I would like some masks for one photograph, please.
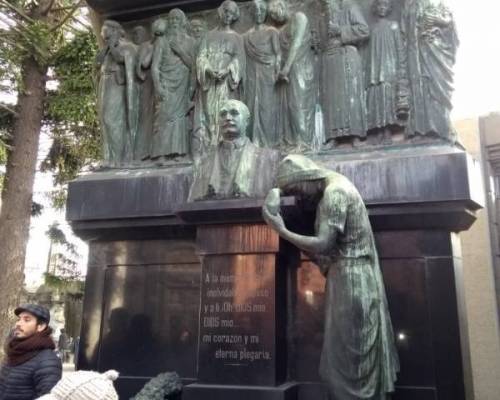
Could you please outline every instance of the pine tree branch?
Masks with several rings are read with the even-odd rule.
[[[10,29],[17,33],[25,38],[25,39],[30,40],[30,37],[26,34],[26,30],[22,29],[23,25],[24,24],[16,24],[10,25],[10,21],[3,15],[0,12],[0,21],[2,21],[9,26],[9,30]]]
[[[22,18],[27,20],[28,22],[33,23],[34,21],[29,15],[25,13],[25,11],[17,7],[16,7],[7,1],[5,0],[0,0],[0,5],[2,5],[10,9],[21,16]]]
[[[18,116],[18,113],[16,111],[5,104],[0,102],[0,108],[2,108],[7,111],[11,113],[16,117]]]
[[[65,6],[63,7],[55,7],[51,10],[54,12],[56,12],[70,10],[75,6]],[[83,3],[82,5],[83,1],[81,1],[79,7],[80,8],[84,8],[88,6],[84,4]]]
[[[51,33],[55,31],[61,27],[69,20],[73,18],[74,14],[80,7],[83,2],[84,1],[80,0],[75,4],[67,14],[58,24],[51,28],[49,32]]]
[[[37,13],[42,16],[46,16],[51,10],[55,2],[55,0],[49,0],[47,4],[44,6],[39,6],[38,10],[37,8]]]
[[[22,50],[28,52],[28,49],[17,41],[7,38],[8,37],[3,37],[2,40],[10,45],[14,47]]]

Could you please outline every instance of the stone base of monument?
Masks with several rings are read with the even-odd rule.
[[[123,400],[132,397],[149,378],[166,371],[178,371],[186,385],[183,397],[187,399],[269,399],[326,400],[326,393],[317,373],[323,337],[324,279],[315,264],[263,224],[260,215],[261,199],[241,199],[185,204],[191,177],[189,167],[177,169],[135,172],[108,171],[81,178],[70,184],[67,216],[75,232],[88,241],[90,250],[78,368],[100,370],[114,368],[121,372],[117,387]],[[482,203],[477,166],[463,151],[442,147],[375,154],[335,156],[321,155],[314,158],[343,173],[355,183],[367,204],[373,226],[401,363],[394,400],[461,400],[465,398],[464,373],[468,357],[466,331],[461,318],[461,257],[456,232],[467,229],[474,222],[474,212]],[[310,210],[300,210],[293,198],[284,198],[283,210],[295,231],[312,232]]]
[[[239,400],[253,400],[257,399],[266,400],[280,400],[297,399],[298,387],[297,383],[287,383],[277,387],[255,386],[212,385],[204,384],[192,384],[185,387],[183,391],[183,400],[197,400],[201,399],[206,400],[212,399],[223,400],[232,400],[237,398]]]

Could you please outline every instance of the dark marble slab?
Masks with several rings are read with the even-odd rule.
[[[71,183],[67,216],[76,232],[91,241],[79,364],[79,368],[99,370],[116,367],[124,371],[117,385],[121,398],[130,398],[145,381],[144,371],[151,376],[168,369],[180,370],[185,380],[199,380],[186,388],[185,395],[188,400],[215,399],[324,400],[324,390],[317,373],[322,340],[324,314],[324,280],[314,264],[300,257],[296,248],[282,241],[277,242],[258,228],[262,199],[245,199],[187,204],[185,200],[191,179],[189,167],[148,171],[110,171],[89,175]],[[356,182],[368,205],[381,261],[402,366],[393,400],[463,400],[463,379],[455,277],[458,258],[450,232],[465,229],[474,221],[473,211],[482,204],[475,163],[463,152],[441,148],[419,154],[409,150],[396,153],[380,152],[356,159],[354,155],[345,154],[334,159],[329,155],[318,155],[319,161],[343,172]],[[250,322],[233,308],[218,316],[242,326],[241,335],[258,336],[261,347],[251,351],[267,351],[273,359],[257,365],[238,368],[225,366],[212,357],[218,348],[202,345],[198,356],[199,305],[208,306],[223,302],[207,296],[209,287],[202,288],[203,276],[199,256],[207,257],[206,272],[232,276],[239,267],[256,274],[259,265],[264,265],[273,278],[269,281],[258,278],[231,284],[240,288],[253,282],[274,289],[261,318]],[[134,319],[150,320],[155,343],[161,347],[152,358],[151,369],[142,366],[135,352],[125,353],[119,335],[110,335],[120,308],[125,310],[122,324],[128,328]],[[307,211],[299,215],[293,198],[284,198],[284,207],[307,232]],[[129,348],[148,350],[151,341],[132,336]],[[298,383],[286,388],[278,385],[286,380]],[[202,327],[202,335],[212,336],[221,332],[209,332]],[[259,256],[262,262],[244,260]],[[200,225],[209,225],[205,231],[196,229]],[[233,296],[230,305],[239,301]],[[249,292],[239,288],[241,295]]]
[[[464,399],[462,358],[455,278],[456,260],[454,256],[453,239],[449,232],[441,230],[375,232],[376,239],[401,367],[396,384],[397,389],[392,399],[444,399],[449,400]],[[290,379],[301,383],[298,400],[303,400],[311,398],[320,399],[321,386],[318,369],[323,337],[324,305],[324,278],[315,264],[303,258],[298,268],[288,268],[289,289],[292,294],[289,334],[291,338],[288,349]]]
[[[278,296],[279,289],[282,279],[276,264],[279,247],[279,238],[275,232],[265,225],[247,225],[230,225],[202,226],[198,228],[197,247],[202,259],[201,288],[201,304],[199,326],[198,381],[205,384],[274,386],[282,382],[286,374],[285,367],[280,361],[280,352],[286,351],[282,338],[284,333],[279,314],[284,314],[285,306],[283,298]]]
[[[173,210],[186,201],[192,179],[191,167],[180,167],[178,168],[171,168],[147,170],[109,170],[85,175],[69,183],[68,192],[68,204],[65,218],[70,221],[95,220],[129,218],[150,218],[173,217]]]
[[[142,18],[148,16],[155,15],[169,10],[175,7],[182,8],[185,12],[212,9],[218,7],[222,1],[216,0],[88,0],[89,5],[98,12],[107,17],[112,17],[121,20],[130,20]],[[245,1],[243,0],[235,0],[238,1]]]
[[[469,155],[453,148],[431,148],[418,152],[413,149],[397,152],[370,152],[361,157],[347,154],[342,156],[319,155],[316,160],[342,173],[354,182],[374,217],[393,215],[392,221],[399,221],[403,216],[408,220],[404,224],[412,228],[424,217],[431,223],[436,220],[437,214],[447,214],[461,226],[467,224],[471,218],[466,212],[479,209],[484,202],[482,183],[479,166]],[[208,202],[201,206],[186,201],[192,179],[190,166],[152,170],[134,170],[99,172],[84,176],[70,182],[66,218],[73,224],[90,221],[95,225],[99,221],[112,221],[115,225],[126,219],[141,224],[175,225],[180,223],[178,216],[191,224],[200,218],[200,222],[209,222],[207,215],[196,214],[197,210],[209,210],[215,219],[219,213],[238,215],[238,207],[244,209],[239,216],[240,220],[251,219],[258,215],[259,199],[242,202]],[[398,228],[389,219],[387,229]]]
[[[92,242],[89,247],[89,266],[86,283],[78,369],[105,371],[112,368],[121,372],[117,387],[121,398],[128,399],[140,390],[146,381],[162,372],[177,371],[187,383],[192,383],[196,377],[201,264],[196,252],[194,239]]]
[[[262,208],[264,201],[263,199],[230,199],[214,201],[203,201],[191,203],[185,203],[175,210],[176,216],[185,223],[190,224],[209,224],[239,222],[258,222],[262,221]],[[297,213],[297,202],[295,198],[291,197],[286,197],[281,199],[281,211],[284,215]]]
[[[297,383],[289,383],[276,387],[254,386],[209,385],[203,384],[196,384],[185,386],[183,393],[183,400],[258,400],[296,400],[298,387]]]
[[[275,306],[276,302],[274,256],[262,256],[258,255],[234,256],[204,256],[202,277],[199,356],[198,360],[198,378],[200,382],[224,384],[271,385],[276,384],[276,329]]]
[[[196,378],[196,359],[198,339],[199,288],[200,265],[184,263],[142,266],[113,266],[106,269],[102,322],[102,335],[99,345],[99,349],[95,356],[98,360],[99,370],[104,371],[111,369],[119,370],[122,377],[136,375],[139,370],[142,376],[155,376],[161,371],[175,371],[184,377]],[[159,314],[166,318],[158,318]]]
[[[450,201],[467,201],[472,209],[476,209],[484,205],[484,192],[480,170],[480,164],[469,155],[461,150],[446,146],[436,146],[425,148],[414,148],[384,150],[362,153],[354,153],[335,156],[321,155],[314,158],[324,165],[341,173],[348,177],[359,190],[366,204],[370,206],[378,205],[418,203],[436,203]]]

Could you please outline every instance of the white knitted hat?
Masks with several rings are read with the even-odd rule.
[[[110,370],[102,374],[91,371],[80,371],[68,374],[61,379],[51,391],[50,393],[39,398],[38,400],[118,400],[119,398],[113,386],[113,381],[116,380],[119,374],[115,370]]]

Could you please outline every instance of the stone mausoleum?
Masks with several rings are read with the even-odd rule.
[[[301,154],[328,169],[342,173],[356,186],[368,210],[384,282],[400,365],[393,400],[461,400],[467,398],[465,373],[470,355],[460,315],[461,248],[457,233],[468,230],[484,202],[479,165],[460,145],[450,122],[453,67],[458,40],[451,10],[440,0],[375,0],[233,1],[88,0],[102,24],[101,49],[95,58],[99,69],[98,103],[103,137],[103,168],[70,182],[67,217],[76,234],[88,242],[90,248],[78,369],[120,370],[117,386],[121,399],[132,398],[149,379],[165,371],[177,371],[184,381],[183,399],[279,399],[302,400],[330,398],[318,373],[324,333],[325,280],[313,258],[279,236],[262,219],[263,198],[276,184],[277,165],[287,154]],[[289,228],[306,236],[314,233],[315,208],[293,196],[282,197],[280,209]],[[241,100],[247,107],[236,106],[227,99]]]

